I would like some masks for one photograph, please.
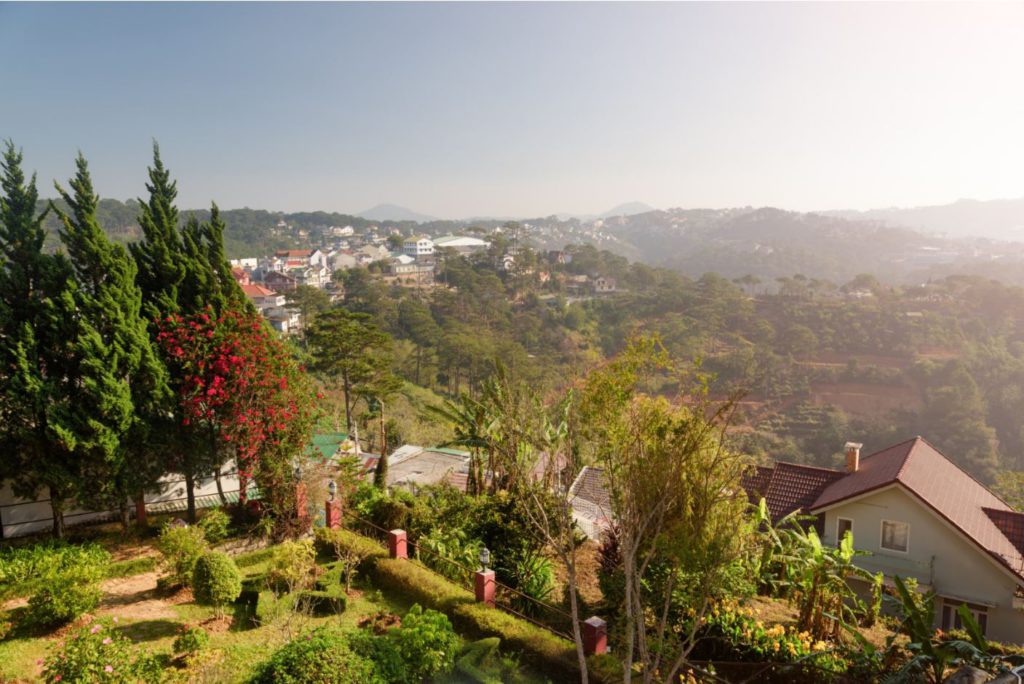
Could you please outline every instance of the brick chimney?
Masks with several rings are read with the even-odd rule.
[[[846,472],[851,473],[857,472],[859,468],[860,451],[863,445],[860,443],[848,442],[845,444],[846,462]]]

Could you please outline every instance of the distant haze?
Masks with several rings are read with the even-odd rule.
[[[1024,88],[1019,87],[1024,51],[1024,4],[736,3],[250,4],[246,3],[62,4],[0,3],[0,63],[18,67],[0,69],[0,134],[24,148],[28,168],[37,170],[46,195],[54,179],[67,180],[79,148],[89,157],[100,195],[122,199],[143,195],[151,138],[159,140],[185,206],[264,207],[289,211],[309,209],[371,214],[381,202],[436,217],[597,215],[620,203],[641,201],[654,208],[772,206],[801,211],[944,205],[963,197],[985,200],[1024,197]]]

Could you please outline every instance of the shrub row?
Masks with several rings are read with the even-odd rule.
[[[504,612],[476,602],[473,594],[414,561],[390,559],[378,542],[348,530],[318,529],[316,533],[317,550],[321,557],[336,558],[335,547],[353,546],[366,558],[360,570],[370,576],[378,588],[402,595],[410,601],[446,613],[459,630],[474,638],[498,637],[504,646],[522,653],[524,660],[538,668],[557,676],[552,679],[569,681],[579,677],[575,647],[573,643],[531,623]],[[616,671],[607,663],[602,663],[602,671]],[[600,681],[603,677],[591,677]]]
[[[474,595],[415,562],[378,557],[370,571],[377,586],[400,593],[413,601],[446,613],[460,630],[474,637],[498,636],[507,647],[522,652],[525,659],[545,671],[559,675],[556,679],[572,680],[578,677],[575,647],[572,643],[528,622],[475,601]]]

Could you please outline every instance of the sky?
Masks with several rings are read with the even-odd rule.
[[[178,183],[180,205],[358,212],[387,201],[442,218],[597,213],[631,200],[659,207],[774,206],[791,210],[862,209],[1024,196],[1024,4],[512,3],[482,4],[0,3],[0,138],[13,139],[48,195],[54,179],[67,180],[79,149],[87,156],[101,197],[141,197],[154,138]]]

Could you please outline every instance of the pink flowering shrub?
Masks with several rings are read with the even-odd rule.
[[[161,670],[159,663],[150,655],[137,651],[129,639],[114,630],[110,623],[103,621],[88,625],[59,643],[43,663],[43,677],[46,682],[68,684],[103,682],[155,682],[160,680]]]

